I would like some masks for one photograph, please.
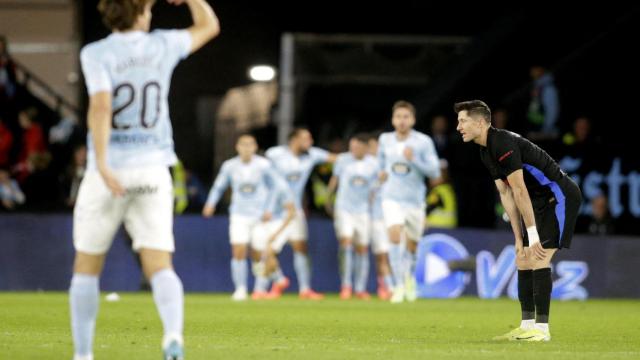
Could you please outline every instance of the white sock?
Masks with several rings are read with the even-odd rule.
[[[522,320],[521,323],[520,328],[526,330],[531,330],[534,328],[535,324],[535,319],[529,319],[527,320]]]
[[[247,290],[247,282],[248,272],[247,263],[245,259],[239,260],[232,257],[231,263],[232,279],[236,290],[242,288]]]
[[[342,269],[341,284],[342,287],[352,287],[353,263],[354,254],[354,250],[352,245],[347,245],[340,248],[341,256],[341,265]]]
[[[270,276],[270,280],[276,283],[280,282],[280,281],[284,280],[284,275],[282,272],[281,268],[277,268]]]
[[[389,260],[391,271],[393,277],[394,283],[396,287],[404,287],[404,279],[403,260],[405,247],[404,244],[396,244],[392,243],[390,247],[389,256]]]
[[[405,275],[413,277],[415,272],[416,257],[416,253],[413,253],[406,249],[405,254]]]
[[[535,323],[535,328],[542,331],[547,334],[549,333],[549,327],[548,323]]]
[[[299,291],[302,292],[310,289],[310,282],[311,278],[309,261],[307,254],[301,253],[295,250],[294,255],[294,266],[296,273],[299,286]]]
[[[151,285],[155,302],[163,324],[164,332],[163,347],[166,347],[171,340],[176,340],[182,344],[183,322],[184,300],[183,285],[173,269],[164,269],[155,273],[151,278]]]
[[[369,259],[369,254],[367,253],[364,254],[356,253],[356,268],[355,279],[356,277],[355,286],[355,292],[365,292],[369,273],[369,266],[370,268]]]
[[[97,314],[99,306],[99,281],[98,276],[75,273],[72,278],[69,291],[70,301],[71,324],[73,337],[75,356],[79,358],[92,359],[92,348]]]
[[[269,283],[269,279],[263,275],[258,275],[260,276],[256,276],[254,284],[254,292],[266,292],[268,288]]]

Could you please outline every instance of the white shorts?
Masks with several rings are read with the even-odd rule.
[[[334,222],[336,233],[339,240],[343,238],[351,238],[354,244],[365,246],[369,245],[370,241],[370,217],[368,213],[360,214],[353,214],[343,211],[336,211]]]
[[[400,225],[404,226],[409,239],[413,241],[419,241],[423,234],[426,214],[425,207],[411,208],[397,202],[389,200],[382,200],[382,208],[385,227],[388,229],[393,226]]]
[[[167,167],[147,167],[136,169],[120,169],[114,171],[116,178],[127,191],[127,195],[116,198],[108,189],[98,171],[87,171],[81,183],[77,200],[74,210],[73,235],[74,247],[78,251],[94,255],[104,254],[109,250],[116,232],[123,222],[127,231],[133,240],[133,249],[137,251],[142,248],[174,252],[173,223],[173,203],[174,197],[171,176]]]
[[[260,222],[255,228],[254,235],[252,238],[251,245],[254,250],[261,252],[265,250],[268,242],[276,231],[281,227],[284,222],[284,219],[278,219],[266,222]],[[291,222],[271,243],[271,248],[276,253],[280,253],[282,249],[289,239],[293,224]]]
[[[306,217],[303,210],[296,209],[296,213],[295,217],[292,221],[289,226],[291,229],[288,234],[288,240],[293,241],[307,241],[308,234],[307,230],[307,226]]]
[[[388,233],[383,220],[381,219],[372,221],[371,231],[372,245],[372,252],[376,255],[386,253],[388,253],[390,248],[390,242],[388,237]]]
[[[261,221],[257,218],[248,217],[237,215],[231,215],[230,217],[229,234],[230,244],[235,245],[248,245],[251,241],[254,234],[255,229]]]

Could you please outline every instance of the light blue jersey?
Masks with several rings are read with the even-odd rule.
[[[329,152],[319,148],[311,147],[307,153],[297,156],[292,153],[288,146],[280,145],[269,149],[265,155],[272,162],[275,169],[287,182],[294,195],[294,202],[297,209],[302,209],[302,202],[305,186],[314,167],[319,164],[326,162],[329,156]]]
[[[161,165],[168,166],[175,164],[176,160],[167,100],[172,73],[178,62],[189,54],[191,46],[191,36],[187,30],[157,30],[150,33],[139,31],[113,33],[104,39],[87,45],[82,50],[80,55],[82,68],[89,95],[104,91],[112,93],[112,128],[107,154],[108,165],[114,168],[122,168]],[[88,138],[88,169],[96,169],[96,163],[94,147],[89,133]]]
[[[372,192],[375,186],[379,171],[378,163],[373,156],[367,155],[361,159],[357,159],[350,153],[344,153],[339,155],[334,166],[333,175],[339,179],[335,205],[336,211],[343,211],[352,214],[368,214],[370,210],[370,204]]]
[[[428,136],[412,129],[407,138],[402,141],[398,140],[395,132],[383,133],[379,139],[378,157],[381,167],[387,174],[387,179],[382,186],[382,200],[391,200],[412,207],[423,207],[425,202],[426,194],[425,178],[439,178],[440,172],[438,157],[432,139]],[[407,147],[412,148],[413,158],[410,162],[403,154]]]
[[[376,185],[373,191],[374,192],[373,199],[371,206],[371,212],[370,212],[372,221],[373,220],[383,220],[382,201],[381,188],[380,184],[376,184]]]
[[[270,204],[268,208],[272,215],[272,220],[277,220],[284,219],[287,213],[286,207],[285,206],[290,203],[293,204],[294,202],[294,196],[286,182],[282,181],[280,184],[284,185],[282,186],[277,185],[273,192]]]
[[[235,157],[224,162],[210,191],[206,204],[210,206],[216,206],[221,197],[230,185],[232,189],[231,203],[229,209],[230,215],[235,215],[253,218],[260,218],[268,208],[271,196],[276,193],[275,189],[281,189],[286,187],[286,185],[279,175],[273,171],[271,164],[266,158],[255,155],[248,163],[244,163],[239,157]]]

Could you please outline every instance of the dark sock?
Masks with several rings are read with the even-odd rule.
[[[533,290],[536,314],[536,323],[548,323],[550,303],[552,288],[551,268],[544,268],[542,269],[533,270]]]
[[[535,319],[535,304],[534,299],[533,276],[533,270],[518,270],[518,298],[520,302],[521,306],[522,316],[522,320],[530,320]]]

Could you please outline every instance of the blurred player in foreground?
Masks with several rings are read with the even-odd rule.
[[[172,267],[172,254],[174,250],[173,223],[173,191],[169,169],[176,161],[167,99],[172,72],[178,62],[200,48],[219,33],[219,23],[211,7],[203,0],[169,0],[173,5],[187,4],[194,24],[186,30],[157,30],[149,32],[153,0],[100,0],[98,7],[104,22],[113,32],[106,38],[85,46],[81,52],[81,64],[89,96],[88,123],[88,170],[82,181],[74,211],[74,224],[73,235],[76,254],[69,293],[71,322],[74,347],[74,360],[93,359],[92,347],[99,301],[99,277],[115,233],[123,222],[133,240],[133,248],[140,253],[144,275],[150,280],[154,298],[164,329],[162,344],[165,359],[183,359],[183,286]]]

